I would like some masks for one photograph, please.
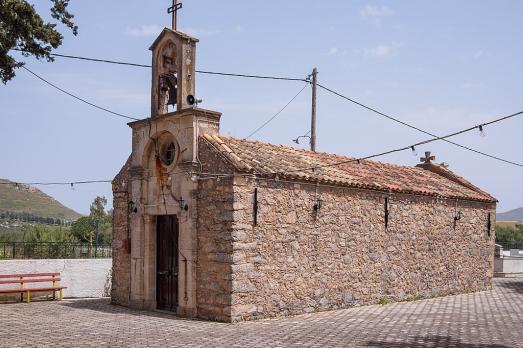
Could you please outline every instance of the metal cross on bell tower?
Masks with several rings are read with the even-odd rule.
[[[167,9],[168,14],[172,14],[172,29],[176,31],[177,29],[177,11],[181,9],[183,6],[183,4],[182,3],[178,3],[178,0],[172,0],[172,6]]]

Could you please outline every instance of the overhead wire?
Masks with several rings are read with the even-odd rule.
[[[106,183],[110,183],[113,181],[111,180],[85,180],[81,181],[75,181],[47,182],[0,182],[0,185],[34,185],[51,186],[66,185],[71,186],[85,184]]]
[[[53,181],[45,182],[41,181],[25,182],[1,181],[0,180],[0,185],[36,185],[51,186],[66,185],[70,186],[86,184],[107,183],[111,183],[114,181],[111,179],[100,179],[98,180],[84,180],[62,181]],[[188,174],[183,170],[181,171],[176,171],[171,173],[171,175],[178,174]]]
[[[279,80],[290,81],[298,81],[307,82],[307,80],[302,78],[297,78],[278,76],[263,75],[245,74],[234,73],[220,72],[201,70],[196,70],[195,73],[214,75],[234,77],[254,78],[261,79]],[[88,57],[69,55],[54,53],[49,54],[53,56],[64,58],[98,62],[113,64],[130,66],[148,68],[153,67],[150,65],[135,63],[121,61],[102,59]]]
[[[71,93],[56,85],[39,75],[34,72],[25,66],[21,67],[45,83],[58,90],[65,94],[93,107],[114,115],[119,117],[128,119],[138,121],[139,119],[116,112],[100,106],[90,102],[72,93]]]
[[[103,59],[101,59],[86,57],[69,55],[54,53],[50,53],[51,56],[81,60],[107,63],[121,65],[133,66],[138,67],[149,68],[153,67],[150,65],[142,64],[119,61]]]
[[[503,121],[514,117],[523,115],[523,111],[519,111],[493,120],[448,134],[444,136],[439,136],[429,139],[407,146],[394,149],[371,155],[355,159],[337,162],[331,164],[319,166],[315,166],[289,171],[288,172],[311,170],[335,166],[352,162],[361,162],[361,161],[394,153],[402,151],[411,149],[412,151],[417,146],[423,145],[437,141],[441,140],[445,140],[452,137],[474,130],[476,130],[486,125],[489,125]],[[510,162],[513,164],[520,167],[523,167],[523,165],[515,162]]]
[[[360,163],[364,160],[366,160],[402,151],[407,150],[414,150],[416,146],[418,146],[449,138],[468,132],[479,129],[481,127],[499,122],[518,116],[523,115],[523,111],[519,111],[493,120],[448,134],[444,136],[433,137],[433,138],[418,142],[414,144],[398,148],[393,149],[359,158],[353,158],[324,165],[312,166],[281,172],[272,172],[267,174],[271,175],[275,175],[314,170],[336,166],[355,162]],[[523,167],[523,165],[513,162],[517,166]]]
[[[317,86],[329,92],[377,114],[410,128],[431,136],[437,137],[437,135],[422,129],[376,109],[357,101],[331,89],[321,84],[317,84]],[[196,70],[197,73],[225,76],[280,80],[309,82],[309,79],[296,78],[277,76],[268,76],[230,73]],[[151,68],[151,65],[147,65],[143,64],[112,60],[102,59],[87,57],[62,54],[55,53],[51,53],[52,56],[89,61],[123,65],[138,67]],[[485,152],[451,141],[447,139],[442,140],[446,142],[461,148],[489,158],[517,166],[521,166],[521,164],[503,158],[499,156],[489,154]]]
[[[244,140],[248,139],[262,129],[277,117],[298,97],[308,85],[308,83],[307,82],[299,91],[288,103],[275,114],[267,120],[257,128],[244,138]]]
[[[420,132],[431,136],[435,138],[440,138],[435,134],[410,124],[390,115],[357,101],[331,89],[321,84],[316,84],[321,88],[350,102],[400,124]],[[64,93],[76,99],[89,105],[117,116],[133,120],[140,120],[136,118],[118,113],[90,102],[71,93],[61,88],[45,79],[24,66],[21,67],[26,70],[44,82]],[[199,73],[230,76],[280,80],[299,81],[310,83],[310,77],[304,79],[284,77],[240,74],[205,71],[198,70]],[[456,146],[467,150],[502,162],[521,167],[523,167],[523,164],[502,158],[498,156],[489,154],[447,139],[444,136],[441,140]],[[53,56],[75,59],[116,64],[150,68],[152,66],[148,65],[110,60],[60,54],[56,53],[52,53]],[[304,87],[286,106],[257,129],[245,138],[246,140],[263,128],[275,118],[303,91]],[[487,123],[479,126],[489,125]]]
[[[331,89],[321,84],[317,84],[317,86],[327,91],[348,101],[368,110],[400,124],[425,134],[438,138],[437,135],[432,133],[410,124],[390,115],[380,111],[372,107],[366,105]],[[523,167],[523,164],[504,159],[498,156],[489,154],[475,149],[455,142],[444,138],[442,140],[453,145],[493,159],[517,166]],[[483,124],[483,126],[488,124]]]
[[[390,154],[406,150],[413,149],[418,146],[449,138],[475,130],[476,130],[481,126],[489,125],[503,121],[512,118],[523,115],[523,111],[519,111],[484,123],[466,128],[446,135],[433,138],[418,142],[411,145],[393,149],[359,158],[353,158],[324,165],[312,166],[281,172],[272,172],[267,174],[275,175],[291,173],[318,169],[332,167],[344,164],[357,162],[361,163],[362,161]],[[14,182],[0,182],[0,185],[63,185],[65,185],[99,183],[108,183],[113,182],[110,180],[88,180],[84,181],[60,182],[28,182],[24,183]],[[207,178],[224,178],[229,176],[233,176],[236,174],[201,173],[208,176]]]

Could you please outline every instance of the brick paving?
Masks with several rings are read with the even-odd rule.
[[[441,347],[488,348],[523,347],[523,278],[494,279],[494,289],[490,291],[419,301],[361,307],[268,320],[263,320],[231,324],[186,320],[162,313],[137,311],[110,305],[108,299],[80,300],[67,300],[60,304],[55,302],[44,302],[4,304],[0,305],[0,347],[239,347],[397,347],[414,348]]]

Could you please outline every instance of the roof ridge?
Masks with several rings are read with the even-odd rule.
[[[330,152],[318,151],[314,151],[290,145],[282,144],[276,144],[263,141],[243,138],[241,138],[229,135],[225,135],[219,134],[219,138],[229,138],[234,139],[240,141],[247,141],[245,142],[264,144],[272,146],[279,146],[301,152],[318,155],[326,155],[344,158],[340,161],[335,161],[338,162],[348,160],[352,160],[355,162],[360,158],[343,155]],[[360,159],[361,163],[367,162],[368,163],[385,164],[384,165],[397,167],[402,168],[408,168],[414,170],[419,170],[414,166],[404,165],[386,162],[370,159]],[[333,162],[329,165],[332,166]]]
[[[467,180],[463,177],[457,174],[453,171],[442,165],[434,163],[424,163],[422,164],[418,164],[416,167],[432,172],[448,179],[454,182],[467,188],[477,192],[491,197],[494,199],[492,196]]]

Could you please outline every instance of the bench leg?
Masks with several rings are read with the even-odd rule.
[[[59,292],[59,301],[62,302],[63,296],[63,291],[62,290],[64,289],[60,289]]]
[[[27,303],[30,303],[30,291],[27,291]]]
[[[53,301],[56,300],[56,290],[53,290],[53,296],[52,297]]]
[[[23,302],[23,292],[21,292],[20,295],[20,302]]]

